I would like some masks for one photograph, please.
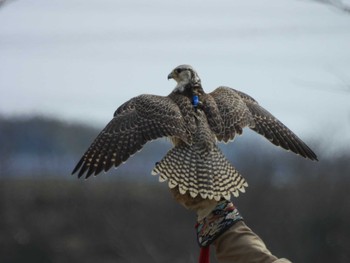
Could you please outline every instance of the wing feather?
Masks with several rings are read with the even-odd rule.
[[[115,112],[114,117],[100,133],[82,157],[71,174],[78,172],[78,177],[83,176],[86,172],[86,178],[93,174],[96,175],[103,170],[108,171],[113,165],[116,167],[127,160],[130,156],[140,150],[146,142],[162,137],[177,137],[190,144],[190,133],[187,131],[185,123],[178,107],[170,98],[166,97],[151,95],[141,95],[130,100],[119,107]]]
[[[222,120],[222,128],[220,133],[217,133],[218,140],[226,142],[235,138],[236,133],[241,134],[243,128],[249,125],[253,125],[254,123],[253,117],[246,104],[240,96],[230,88],[226,87],[220,87],[215,90],[209,94],[215,101]]]
[[[317,156],[300,138],[269,112],[261,106],[256,102],[246,101],[247,105],[253,116],[254,117],[255,125],[250,127],[253,130],[264,136],[269,139],[272,143],[285,149],[289,150],[306,158],[313,160],[317,160]],[[266,135],[269,134],[269,136]]]
[[[216,101],[216,102],[225,124],[225,131],[223,136],[219,139],[225,141],[229,138],[234,137],[234,131],[230,128],[226,128],[226,124],[230,127],[233,125],[237,125],[242,128],[247,126],[256,132],[262,135],[275,145],[291,151],[304,157],[313,160],[317,160],[316,154],[295,134],[280,121],[269,112],[258,104],[258,102],[248,95],[242,92],[226,87],[220,87],[210,93]]]

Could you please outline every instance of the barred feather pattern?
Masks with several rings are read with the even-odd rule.
[[[223,128],[221,132],[217,134],[218,140],[226,142],[233,140],[236,134],[242,134],[244,127],[249,126],[254,126],[254,121],[253,117],[246,104],[241,97],[230,88],[221,86],[209,94],[215,101],[221,116],[223,125],[222,126]]]
[[[197,130],[194,136],[192,145],[179,142],[173,149],[171,149],[161,161],[157,163],[152,172],[153,176],[159,174],[159,180],[164,181],[168,180],[168,184],[171,189],[177,187],[181,194],[189,193],[192,199],[199,195],[204,199],[211,199],[220,200],[221,198],[230,199],[232,193],[237,198],[240,192],[245,192],[245,189],[248,185],[245,180],[231,164],[216,145],[215,140],[215,136],[209,128],[205,115],[201,110],[198,110],[197,119]]]
[[[276,145],[312,160],[317,160],[316,154],[295,134],[251,97],[242,92],[222,85],[210,93],[205,93],[197,74],[190,65],[181,65],[172,71],[167,77],[174,78],[178,82],[176,88],[167,96],[148,95],[144,94],[131,99],[123,104],[116,110],[113,118],[97,137],[81,158],[71,174],[78,173],[78,177],[96,175],[103,171],[108,171],[112,166],[117,167],[135,153],[142,149],[143,145],[149,141],[163,137],[171,138],[174,146],[160,162],[155,165],[152,174],[159,174],[161,181],[167,180],[172,190],[193,198],[199,198],[219,200],[221,198],[229,199],[231,195],[238,196],[239,192],[243,192],[248,185],[245,180],[228,161],[217,146],[215,140],[228,142],[243,132],[243,128],[248,127],[263,136]],[[199,98],[199,103],[194,106],[191,102],[195,95]],[[188,76],[195,76],[195,80],[188,80]]]
[[[170,136],[181,138],[181,140],[187,143],[191,143],[190,133],[178,107],[170,98],[152,95],[141,95],[132,99],[121,106],[117,110],[114,117],[110,122],[97,137],[77,164],[72,173],[78,172],[78,178],[85,174],[86,178],[93,174],[96,175],[103,171],[107,171],[113,166],[118,167],[121,163],[126,161],[131,155],[142,149],[143,145],[147,142],[161,137]]]
[[[223,133],[217,135],[218,140],[221,140],[225,142],[234,138],[236,134],[241,134],[243,127],[248,127],[266,138],[275,145],[295,153],[311,160],[317,160],[317,156],[300,138],[269,112],[258,104],[258,102],[248,95],[240,91],[227,87],[221,86],[209,94],[213,97],[221,114],[224,125]]]

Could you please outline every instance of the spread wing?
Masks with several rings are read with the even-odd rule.
[[[317,160],[316,154],[299,138],[294,133],[275,117],[261,106],[250,96],[242,92],[226,87],[219,87],[210,94],[214,99],[221,114],[225,127],[221,136],[217,139],[225,141],[234,137],[236,132],[247,126],[256,132],[264,136],[275,145],[291,151],[304,157],[313,160]]]
[[[219,132],[218,132],[217,124],[215,128],[211,127],[216,134],[218,140],[226,142],[233,140],[236,134],[241,134],[244,127],[254,125],[254,121],[253,117],[246,104],[236,91],[235,93],[231,88],[225,87],[220,87],[208,94],[215,100],[216,107],[209,107],[212,109],[210,114],[207,114],[211,120],[215,115],[216,123],[222,122],[221,128]],[[218,114],[214,114],[212,113],[216,111],[215,108],[219,109],[218,110]],[[221,116],[220,121],[217,117],[217,115]],[[208,121],[213,126],[211,123],[215,121]]]
[[[170,98],[166,97],[151,95],[141,95],[128,101],[119,107],[116,111],[113,118],[97,137],[82,157],[74,169],[72,173],[73,174],[79,171],[78,176],[79,178],[86,172],[86,178],[93,174],[96,175],[103,170],[107,172],[113,165],[116,167],[127,160],[130,156],[142,148],[146,142],[162,137],[169,136],[175,136],[190,144],[190,134],[186,129],[185,123],[178,107]]]

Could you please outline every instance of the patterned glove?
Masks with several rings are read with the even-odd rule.
[[[197,234],[197,239],[200,247],[207,247],[216,239],[229,228],[237,222],[244,219],[240,214],[237,209],[233,204],[233,203],[227,200],[220,200],[212,212],[202,219],[198,221],[196,226]]]

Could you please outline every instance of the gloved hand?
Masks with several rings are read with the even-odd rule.
[[[230,227],[243,219],[231,201],[223,199],[219,201],[204,199],[200,197],[193,198],[188,194],[180,194],[177,187],[171,190],[176,200],[186,208],[197,212],[197,234],[198,242],[201,248],[199,258],[199,263],[209,263],[210,255],[209,249],[211,244],[215,245],[216,257],[218,262],[235,262],[240,263],[251,262],[272,263],[270,262],[290,263],[290,261],[283,259],[279,259],[270,252],[266,247],[264,243],[250,228],[246,226],[244,222],[237,223],[234,227]]]
[[[200,246],[203,247],[209,246],[212,242],[233,225],[237,222],[243,219],[236,208],[233,203],[228,200],[223,199],[219,201],[206,199],[203,199],[199,196],[193,198],[187,193],[183,195],[179,193],[178,188],[176,187],[170,190],[177,201],[186,208],[190,210],[194,210],[197,214],[197,223],[196,227],[197,231],[197,239]]]

